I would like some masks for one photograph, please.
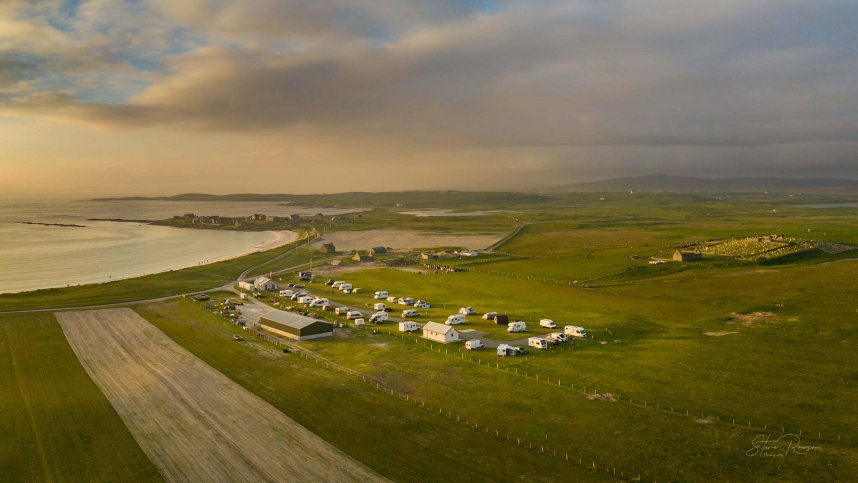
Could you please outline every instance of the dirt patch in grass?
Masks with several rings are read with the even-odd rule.
[[[699,424],[708,424],[715,423],[716,419],[711,416],[704,416],[706,417],[701,417],[696,419],[695,422]]]
[[[779,317],[778,315],[771,312],[765,312],[759,311],[757,312],[747,313],[745,314],[734,312],[730,314],[733,322],[738,321],[743,325],[748,327],[760,324],[766,322],[774,322],[778,321]]]
[[[597,393],[595,394],[586,394],[585,397],[588,400],[595,400],[612,402],[616,402],[616,397],[611,393]]]
[[[717,337],[729,335],[733,334],[737,334],[739,332],[731,331],[715,331],[711,332],[705,332],[704,335],[712,337]]]

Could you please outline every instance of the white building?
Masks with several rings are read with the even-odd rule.
[[[256,279],[253,283],[254,287],[258,290],[263,291],[275,291],[279,289],[276,283],[267,277],[261,276]]]
[[[256,292],[256,288],[255,285],[249,282],[241,281],[238,284],[239,288],[245,290],[252,292]]]
[[[437,341],[437,342],[448,343],[459,341],[459,335],[455,328],[450,326],[433,322],[427,322],[423,328],[423,337],[427,339]]]

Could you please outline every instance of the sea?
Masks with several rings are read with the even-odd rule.
[[[226,259],[288,243],[297,237],[294,232],[246,232],[190,229],[158,226],[135,222],[97,221],[92,219],[160,220],[187,213],[202,215],[245,216],[256,213],[272,215],[313,214],[335,215],[358,210],[287,205],[271,202],[116,200],[118,201],[0,199],[0,293],[22,292],[45,288],[62,287],[111,281],[184,268]]]

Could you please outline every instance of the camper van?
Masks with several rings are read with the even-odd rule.
[[[399,332],[412,332],[420,330],[420,326],[416,323],[412,321],[399,322]]]
[[[374,294],[374,299],[380,300],[384,300],[388,298],[389,295],[387,291],[376,291]]]
[[[550,319],[541,319],[540,322],[540,326],[544,328],[548,328],[552,329],[557,327],[556,323],[554,323],[554,321]]]
[[[349,319],[356,319],[361,318],[364,316],[363,315],[360,311],[354,310],[346,312],[346,318]]]
[[[542,349],[548,349],[548,343],[545,338],[535,337],[530,337],[528,340],[528,345],[535,348]]]
[[[283,290],[280,290],[279,292],[279,296],[284,297],[290,297],[295,293],[291,290],[287,289]]]
[[[469,306],[468,307],[464,307],[460,308],[459,313],[459,314],[466,315],[472,315],[476,314],[476,310],[473,307]]]
[[[348,307],[342,306],[340,307],[335,308],[335,314],[338,315],[344,315],[350,310]]]
[[[511,346],[507,344],[500,344],[497,348],[497,355],[501,357],[513,356],[517,355],[518,351],[516,348]]]
[[[373,323],[381,323],[389,320],[389,316],[387,312],[384,311],[380,311],[375,313],[370,317],[370,322]]]
[[[564,327],[564,333],[568,336],[576,338],[587,338],[587,333],[583,327],[577,326],[568,325]]]
[[[326,298],[320,298],[316,297],[318,298],[313,299],[311,303],[310,304],[311,307],[321,307],[329,303],[329,300]]]
[[[484,347],[484,345],[480,339],[473,339],[465,342],[465,348],[468,350],[476,350]]]
[[[419,317],[420,315],[419,311],[418,311],[414,309],[406,309],[401,312],[401,316],[404,317]]]
[[[526,332],[527,330],[526,323],[522,321],[517,321],[508,324],[508,328],[507,329],[508,333],[521,332]]]
[[[497,312],[487,312],[481,317],[485,320],[494,320],[497,315],[498,315]]]
[[[556,344],[563,343],[567,341],[567,337],[564,333],[560,332],[554,332],[546,335],[546,339],[551,343]]]
[[[466,322],[466,318],[465,316],[460,314],[455,314],[457,315],[450,315],[447,319],[445,323],[447,325],[453,325],[462,324]]]
[[[373,309],[377,311],[385,311],[387,307],[385,303],[378,302],[380,303],[376,303],[373,305]]]

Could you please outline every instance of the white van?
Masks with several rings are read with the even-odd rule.
[[[468,350],[474,350],[479,349],[484,347],[484,345],[480,339],[473,339],[465,342],[465,348]]]
[[[420,330],[420,326],[416,323],[412,321],[399,322],[399,332],[412,332]]]
[[[586,330],[583,327],[577,326],[568,325],[564,327],[564,333],[568,336],[578,338],[587,338]]]
[[[548,343],[545,338],[535,337],[530,337],[528,340],[528,345],[535,348],[542,349],[548,349]]]
[[[363,314],[359,311],[355,310],[351,311],[346,312],[346,318],[349,319],[355,319],[362,318]]]
[[[540,326],[544,328],[548,328],[552,329],[557,327],[556,323],[554,323],[554,321],[550,319],[541,319],[540,322]]]
[[[293,290],[285,289],[287,290],[280,290],[279,292],[279,296],[284,297],[290,297],[294,294]]]
[[[526,323],[522,321],[516,321],[508,324],[507,329],[508,333],[521,332],[526,332],[527,330]]]
[[[420,315],[419,311],[418,311],[414,309],[406,309],[401,312],[401,317],[419,317]]]
[[[389,295],[387,291],[376,291],[373,298],[375,299],[382,300],[387,299]]]
[[[373,305],[373,309],[377,311],[385,311],[387,307],[385,303],[378,302],[380,303],[376,303]]]
[[[447,319],[445,323],[447,325],[455,325],[462,324],[466,322],[466,318],[464,315],[460,314],[455,314],[457,315],[450,315]]]
[[[370,322],[373,323],[381,323],[389,320],[389,316],[387,312],[384,311],[380,311],[375,313],[370,317]]]

